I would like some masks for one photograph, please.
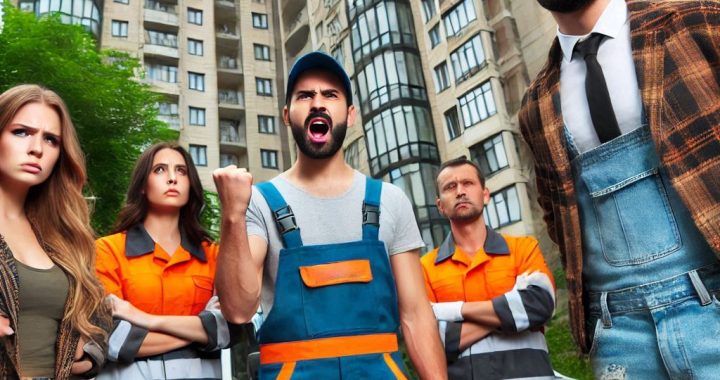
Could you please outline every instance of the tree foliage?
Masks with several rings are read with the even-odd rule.
[[[68,106],[86,156],[88,175],[87,195],[97,198],[94,203],[93,225],[99,234],[106,233],[113,224],[126,192],[130,172],[138,155],[144,148],[157,141],[177,139],[177,133],[158,120],[155,105],[160,98],[149,90],[149,86],[138,81],[135,74],[141,71],[139,61],[125,53],[108,50],[98,50],[95,38],[81,26],[63,24],[58,15],[37,19],[34,14],[20,11],[6,2],[4,6],[4,23],[0,37],[0,92],[21,83],[36,83],[52,89],[64,99]]]

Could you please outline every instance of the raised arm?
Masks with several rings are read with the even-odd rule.
[[[436,322],[432,310],[425,294],[425,288],[423,284],[423,277],[417,250],[392,255],[390,259],[398,294],[400,321],[401,327],[410,358],[421,379],[447,379],[446,361],[444,356]]]
[[[259,236],[247,236],[247,213],[252,191],[252,175],[246,171],[232,165],[214,171],[213,175],[221,203],[222,211],[220,248],[216,276],[216,289],[221,301],[221,310],[226,319],[230,322],[238,324],[250,321],[259,306],[264,261],[267,251],[267,242]]]

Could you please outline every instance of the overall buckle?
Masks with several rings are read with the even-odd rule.
[[[273,215],[275,219],[278,230],[281,235],[294,230],[297,230],[298,228],[294,214],[290,206],[288,205],[281,208],[276,211],[273,211]]]
[[[378,206],[373,205],[363,202],[362,210],[363,216],[363,224],[371,224],[379,227],[379,218],[380,210]]]

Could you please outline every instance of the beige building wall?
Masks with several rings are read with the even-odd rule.
[[[204,188],[214,190],[212,170],[231,164],[249,168],[256,181],[268,180],[290,166],[287,136],[281,117],[285,52],[278,44],[281,28],[275,0],[97,0],[103,23],[96,36],[100,48],[124,51],[139,59],[143,67],[137,78],[150,85],[152,90],[162,96],[159,118],[179,132],[179,142],[193,154]],[[38,9],[39,0],[14,0],[15,4],[26,10]],[[259,95],[255,78],[269,79],[269,92]],[[202,75],[202,87],[191,88],[198,80],[190,77],[191,73]],[[270,120],[271,127],[260,129],[259,116]],[[258,58],[255,53],[256,44],[264,49]]]

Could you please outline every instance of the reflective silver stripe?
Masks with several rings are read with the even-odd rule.
[[[217,348],[219,349],[228,347],[230,343],[230,335],[228,326],[227,322],[219,309],[211,309],[210,311],[215,319],[217,329],[216,334]]]
[[[555,295],[555,290],[549,277],[544,273],[538,271],[528,276],[528,285],[532,285],[537,286],[543,289],[549,293],[552,298],[554,303],[556,302]]]
[[[147,360],[139,359],[129,364],[123,364],[112,362],[107,364],[96,378],[96,380],[130,380],[139,379],[166,380],[181,379],[220,379],[222,375],[220,363],[220,359],[184,358],[186,359],[158,360]]]
[[[529,326],[529,319],[518,290],[514,289],[504,295],[507,301],[514,320],[517,331],[521,331],[526,330]]]
[[[501,351],[507,351],[521,349],[532,349],[541,350],[547,352],[548,350],[544,334],[536,331],[525,331],[520,333],[510,334],[506,334],[494,333],[475,343],[460,354],[460,357],[466,357],[475,354],[491,353]]]
[[[444,321],[438,321],[438,328],[441,340],[443,346],[444,348],[446,344],[445,340],[446,338],[445,336],[448,322]]]
[[[130,323],[124,320],[121,320],[113,331],[108,341],[108,359],[112,361],[117,361],[119,356],[120,351],[128,336],[131,330],[132,326]]]

